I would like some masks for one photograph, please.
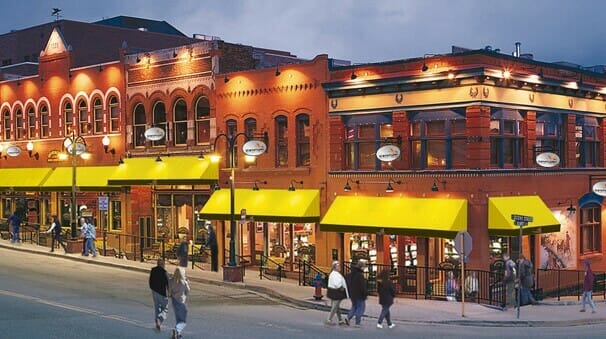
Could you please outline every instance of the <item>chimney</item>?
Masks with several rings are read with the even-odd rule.
[[[515,42],[515,48],[514,55],[512,56],[516,57],[520,57],[520,55],[521,43],[519,42]]]

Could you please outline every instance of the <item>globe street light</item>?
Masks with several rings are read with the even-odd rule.
[[[71,225],[71,235],[72,239],[77,238],[77,217],[76,210],[77,212],[76,193],[76,175],[77,161],[76,157],[79,155],[85,159],[86,143],[82,136],[76,135],[73,130],[70,135],[65,138],[63,142],[63,146],[65,153],[64,157],[71,156],[72,175],[71,198],[71,208],[70,206],[71,215],[70,219]]]

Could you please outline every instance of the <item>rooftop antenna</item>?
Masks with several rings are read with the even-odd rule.
[[[61,16],[60,13],[62,10],[59,8],[54,8],[53,7],[51,16],[55,16],[56,17],[55,21],[58,21]]]

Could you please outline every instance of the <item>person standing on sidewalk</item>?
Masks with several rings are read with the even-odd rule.
[[[189,282],[182,273],[181,268],[177,267],[172,277],[169,281],[169,294],[171,298],[176,320],[176,325],[172,332],[172,339],[182,339],[182,332],[186,325],[187,313],[186,298],[190,291]]]
[[[365,301],[368,295],[366,279],[364,277],[364,269],[366,265],[364,260],[359,260],[357,264],[352,264],[351,271],[347,277],[348,290],[352,305],[348,313],[347,320],[347,324],[355,316],[355,326],[360,327],[361,325],[361,317],[363,316],[365,309]]]
[[[208,222],[207,220],[206,224],[208,235],[206,243],[206,246],[210,248],[211,254],[211,271],[216,272],[218,272],[218,248],[216,235],[214,230],[209,220]]]
[[[396,296],[396,292],[395,287],[393,283],[390,278],[390,271],[386,269],[381,271],[379,275],[377,280],[378,286],[377,288],[379,297],[379,303],[382,307],[380,314],[378,319],[377,328],[382,329],[383,327],[382,323],[384,318],[387,322],[387,324],[390,329],[395,327],[395,324],[392,323],[390,315],[390,308],[394,301],[394,297]]]
[[[528,303],[537,304],[537,302],[532,294],[532,289],[534,285],[534,275],[533,266],[532,262],[525,258],[524,255],[521,255],[519,261],[519,274],[520,278],[521,298],[520,304],[523,305]]]
[[[588,302],[594,314],[596,311],[595,305],[592,299],[592,291],[594,283],[595,276],[591,268],[589,258],[584,261],[585,268],[584,279],[583,289],[582,302],[582,308],[579,312],[585,312],[586,304]]]
[[[16,210],[8,217],[7,222],[11,227],[12,235],[11,239],[11,243],[14,243],[19,241],[19,231],[21,223],[21,219],[17,213],[17,210]]]
[[[348,298],[347,284],[344,277],[340,272],[340,263],[337,261],[333,261],[331,267],[331,272],[328,278],[327,292],[327,296],[331,301],[331,309],[328,317],[326,321],[327,324],[332,325],[332,319],[336,314],[338,321],[339,325],[345,324],[349,324],[348,320],[343,320],[341,316],[340,305],[342,300]]]
[[[67,254],[67,250],[65,244],[62,242],[61,237],[61,231],[62,231],[60,223],[58,218],[56,215],[52,215],[49,219],[50,219],[51,224],[50,228],[46,231],[47,235],[49,232],[51,235],[51,251],[49,252],[54,252],[55,246],[55,242],[61,246]]]
[[[165,261],[160,257],[157,261],[157,266],[151,270],[149,278],[149,286],[152,291],[152,296],[154,305],[155,325],[156,330],[160,331],[162,322],[167,318],[168,306],[168,291],[169,279],[168,274],[165,269]]]
[[[177,250],[177,255],[179,262],[179,267],[183,267],[183,274],[185,271],[186,266],[187,268],[188,262],[188,254],[189,250],[188,241],[187,235],[184,235],[182,238]]]
[[[90,251],[93,257],[97,257],[96,250],[95,242],[96,238],[96,230],[95,226],[89,218],[87,222],[88,231],[86,240],[87,242],[87,247],[88,251]]]
[[[506,294],[505,309],[510,307],[514,308],[516,304],[515,291],[516,270],[515,266],[516,266],[515,262],[510,258],[509,254],[505,253],[503,255],[503,259],[505,263],[504,272],[503,283],[505,286]]]

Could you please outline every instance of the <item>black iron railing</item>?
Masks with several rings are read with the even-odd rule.
[[[273,280],[275,279],[279,281],[285,276],[285,272],[283,263],[280,263],[275,260],[275,258],[271,258],[260,253],[260,261],[258,262],[259,266],[259,278],[262,279],[264,278]]]
[[[299,285],[304,286],[315,286],[316,281],[320,278],[322,282],[322,287],[326,288],[328,283],[328,276],[330,272],[326,272],[320,268],[309,262],[300,260],[298,261],[299,271]]]

